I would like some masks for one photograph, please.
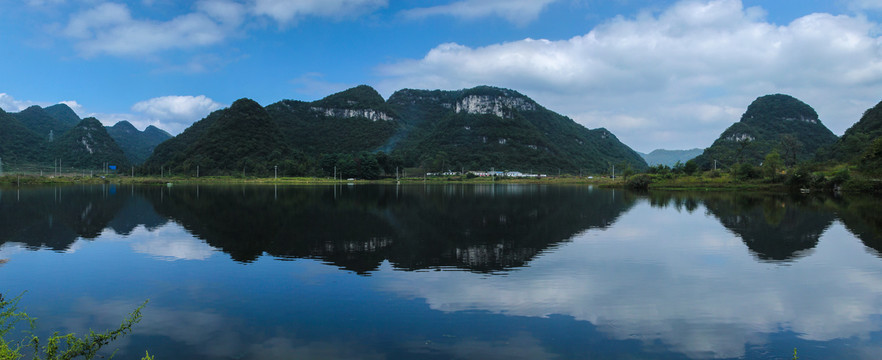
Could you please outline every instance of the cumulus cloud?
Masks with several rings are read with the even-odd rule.
[[[150,122],[154,123],[159,127],[173,134],[178,134],[194,122],[203,118],[213,111],[225,106],[203,95],[197,96],[164,96],[150,99],[136,103],[132,107],[133,111],[139,113]]]
[[[103,3],[91,9],[74,14],[63,31],[64,35],[77,41],[76,46],[81,55],[88,57],[103,54],[126,56],[144,55],[167,50],[209,46],[220,43],[228,36],[230,29],[215,18],[227,19],[231,16],[228,8],[218,5],[214,6],[204,5],[209,13],[196,12],[179,16],[166,22],[134,19],[129,8],[125,4]]]
[[[682,1],[658,13],[643,13],[634,18],[619,17],[598,26],[586,34],[563,40],[527,39],[478,47],[449,43],[438,45],[422,58],[401,61],[380,66],[377,71],[386,78],[378,87],[386,93],[405,87],[455,89],[486,84],[518,89],[551,109],[570,116],[589,127],[606,127],[628,144],[643,152],[657,147],[676,148],[706,147],[728,126],[735,121],[753,99],[768,93],[788,93],[814,106],[823,120],[837,134],[858,120],[862,112],[876,103],[882,90],[882,38],[876,36],[878,25],[862,17],[816,13],[799,18],[786,25],[776,25],[765,20],[762,8],[745,8],[740,0],[713,0],[709,1]],[[678,135],[665,135],[674,127],[692,130]],[[695,131],[713,135],[701,138],[695,137]]]
[[[6,93],[0,93],[0,108],[7,112],[18,112],[25,109],[30,106],[36,104],[29,101],[21,101],[16,99],[10,95]]]
[[[407,18],[421,18],[441,15],[452,16],[471,20],[491,16],[501,17],[515,24],[524,25],[535,20],[546,6],[559,0],[464,0],[448,4],[429,7],[406,10],[401,13]]]

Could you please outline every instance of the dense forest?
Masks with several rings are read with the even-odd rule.
[[[513,90],[486,86],[454,91],[401,89],[386,100],[373,88],[362,85],[311,102],[283,100],[264,107],[249,99],[239,99],[231,107],[213,112],[175,137],[152,126],[140,132],[126,120],[105,128],[95,119],[81,120],[67,105],[33,106],[18,113],[0,112],[0,157],[7,169],[13,164],[61,162],[68,166],[92,169],[111,164],[120,168],[135,165],[139,174],[279,176],[335,176],[343,178],[374,179],[406,171],[435,172],[470,170],[494,170],[549,174],[608,173],[613,167],[625,174],[647,171],[651,174],[690,173],[717,168],[752,176],[767,170],[770,176],[808,164],[848,164],[866,174],[882,176],[882,102],[864,113],[863,117],[839,139],[825,127],[811,106],[786,94],[763,95],[750,104],[740,120],[725,130],[713,144],[693,160],[684,161],[677,156],[693,156],[684,152],[667,152],[655,154],[672,160],[649,167],[641,155],[622,143],[607,129],[588,129]]]
[[[266,175],[277,170],[280,175],[340,176],[346,178],[375,179],[382,176],[391,176],[407,167],[431,172],[492,169],[550,173],[606,172],[612,166],[641,170],[647,168],[644,160],[605,129],[588,130],[568,118],[548,110],[523,95],[508,89],[481,87],[459,91],[404,90],[397,92],[387,101],[371,87],[362,85],[313,102],[284,100],[262,108],[251,100],[242,99],[227,109],[218,110],[193,125],[175,138],[159,145],[141,170],[159,174],[167,170],[181,174],[219,174]]]
[[[713,169],[715,160],[725,166],[744,163],[759,166],[768,154],[774,152],[778,154],[786,166],[790,166],[806,161],[813,160],[818,149],[833,144],[837,139],[836,135],[823,125],[814,109],[798,99],[782,94],[761,96],[750,104],[740,121],[727,128],[714,143],[695,159],[700,168]]]

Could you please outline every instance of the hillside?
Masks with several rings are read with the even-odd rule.
[[[741,162],[759,165],[767,154],[776,150],[787,165],[791,165],[812,159],[819,148],[833,143],[838,139],[819,119],[815,110],[803,102],[788,95],[776,94],[759,97],[750,104],[740,120],[724,131],[719,138],[696,159],[699,166],[706,169],[713,167],[714,159],[726,167]]]
[[[458,169],[464,167],[470,169],[501,169],[554,173],[560,171],[570,173],[588,172],[605,173],[614,165],[630,164],[635,170],[645,169],[647,165],[640,155],[619,141],[612,133],[602,128],[589,130],[566,117],[546,109],[531,99],[513,90],[484,86],[457,91],[400,90],[391,96],[388,103],[401,117],[402,127],[399,133],[389,141],[394,154],[402,157],[406,163],[418,164],[433,170]]]
[[[82,119],[66,104],[61,103],[54,105],[50,106],[43,109],[45,113],[71,128],[77,125]]]
[[[822,160],[832,160],[857,164],[867,155],[872,156],[872,144],[882,136],[882,101],[873,107],[865,111],[859,121],[846,130],[842,137],[830,146],[819,151],[819,158]]]
[[[79,121],[71,123],[69,118],[65,117],[61,108],[55,108],[49,113],[39,106],[34,105],[18,113],[13,114],[24,126],[47,141],[52,141],[58,138],[78,124]],[[62,116],[64,120],[55,117],[51,114]]]
[[[662,165],[673,167],[678,162],[685,164],[687,161],[695,158],[703,153],[704,149],[694,148],[696,149],[684,150],[670,150],[658,149],[654,150],[648,154],[640,153],[649,166]]]
[[[374,151],[380,149],[399,128],[398,117],[376,90],[368,86],[362,85],[327,97],[314,102],[306,102],[285,100],[269,105],[266,109],[273,121],[281,131],[286,145],[312,155],[338,153],[353,153],[363,151]]]
[[[49,145],[52,154],[67,166],[83,169],[91,169],[102,170],[105,163],[112,166],[116,166],[120,169],[127,169],[130,165],[123,151],[108,134],[105,128],[97,119],[91,117],[83,120],[77,125]]]
[[[3,164],[5,170],[11,165],[44,161],[48,156],[46,152],[46,142],[38,135],[27,128],[12,115],[0,109],[0,160]]]
[[[303,164],[284,142],[280,131],[265,109],[251,99],[238,99],[231,107],[213,112],[205,118],[195,123],[179,135],[158,145],[153,154],[143,166],[152,173],[169,172],[196,176],[197,166],[200,175],[238,174],[245,170],[247,175],[272,175],[274,166],[279,166],[279,174],[299,175],[303,173]]]
[[[124,151],[129,162],[135,165],[141,164],[152,154],[155,147],[161,143],[171,138],[171,135],[151,125],[143,131],[140,131],[127,121],[121,121],[113,126],[107,128],[107,132]]]

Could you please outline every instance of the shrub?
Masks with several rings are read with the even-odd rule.
[[[626,187],[630,189],[639,190],[644,190],[648,189],[650,184],[651,184],[652,180],[650,176],[646,174],[640,174],[635,176],[630,177],[626,182]]]

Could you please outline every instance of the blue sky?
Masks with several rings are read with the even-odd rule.
[[[245,96],[265,105],[284,99],[314,100],[358,84],[370,84],[387,97],[400,88],[459,89],[484,84],[514,89],[590,128],[606,127],[635,150],[647,152],[657,148],[680,149],[708,146],[723,130],[737,120],[754,98],[771,93],[788,93],[815,107],[824,123],[838,135],[859,119],[862,112],[882,99],[882,3],[874,0],[787,1],[727,0],[646,1],[630,0],[203,0],[195,1],[145,0],[124,2],[96,0],[0,0],[0,45],[6,50],[0,60],[0,107],[13,113],[33,104],[48,105],[65,101],[82,116],[95,116],[107,125],[125,119],[142,129],[151,123],[176,134],[194,121]]]

